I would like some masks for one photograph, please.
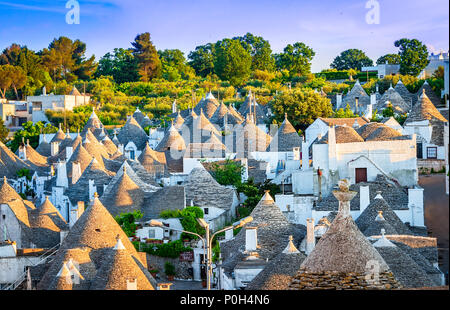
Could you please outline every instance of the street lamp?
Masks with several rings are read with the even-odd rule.
[[[210,237],[210,231],[209,224],[202,218],[197,219],[198,223],[205,229],[206,240],[207,246],[207,255],[206,253],[207,261],[207,289],[210,290],[211,288],[212,265],[212,243],[216,235],[220,233],[231,229],[235,229],[241,227],[250,222],[254,219],[250,216],[247,217],[236,222],[231,226],[226,227],[216,232]]]
[[[212,262],[212,242],[215,236],[220,233],[228,230],[242,227],[248,223],[252,222],[254,220],[250,215],[234,223],[230,226],[224,228],[210,235],[210,228],[208,223],[202,218],[196,218],[199,225],[205,229],[205,238],[196,233],[191,232],[177,229],[164,226],[163,222],[155,220],[151,220],[148,226],[164,228],[172,230],[197,236],[202,240],[204,251],[206,247],[206,254],[207,276],[207,289],[210,290],[211,288]]]

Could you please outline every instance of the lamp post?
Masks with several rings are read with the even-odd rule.
[[[206,263],[207,269],[206,271],[207,275],[207,289],[210,290],[211,288],[212,264],[212,243],[216,235],[227,230],[239,228],[252,221],[253,221],[253,217],[249,216],[234,223],[230,226],[224,228],[218,231],[211,235],[210,232],[210,225],[202,218],[198,218],[197,221],[205,230],[205,237],[200,236],[199,234],[187,231],[172,228],[164,226],[163,222],[152,220],[149,223],[150,226],[164,228],[172,230],[197,236],[202,240],[203,245],[204,253],[206,252],[206,258],[204,257]]]

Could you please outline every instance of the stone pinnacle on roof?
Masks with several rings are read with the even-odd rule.
[[[293,243],[293,237],[291,234],[289,237],[289,242],[286,248],[285,249],[282,253],[289,254],[300,253]]]
[[[376,248],[383,247],[395,247],[395,245],[389,240],[385,237],[385,229],[381,229],[381,238],[372,245]]]
[[[114,250],[125,250],[125,248],[120,238],[120,236],[117,240],[117,242],[115,246],[114,245]]]

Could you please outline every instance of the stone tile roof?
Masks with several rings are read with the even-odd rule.
[[[185,121],[183,117],[181,115],[179,110],[175,119],[174,124],[174,125],[176,129],[180,129],[182,125],[183,125]]]
[[[259,161],[254,159],[248,158],[247,162],[248,166],[248,175],[249,179],[253,179],[254,183],[257,184],[263,184],[267,179],[266,170],[268,163],[264,161]]]
[[[155,150],[159,152],[163,152],[171,149],[180,150],[184,150],[186,149],[186,145],[184,140],[177,130],[174,126],[171,126],[169,130],[166,133],[163,138],[157,146]]]
[[[405,102],[405,101],[401,95],[391,86],[382,96],[377,102],[377,103],[374,108],[380,111],[386,108],[391,104],[393,108],[394,112],[403,114],[409,112],[411,108],[411,104],[409,102]]]
[[[433,104],[427,94],[424,91],[420,96],[418,101],[413,107],[405,122],[406,123],[419,121],[426,120],[430,120],[430,121],[435,119],[443,122],[447,121],[437,109]]]
[[[191,142],[198,143],[203,142],[212,134],[221,135],[217,128],[212,124],[201,110],[198,117],[190,117],[186,118],[184,123],[179,130],[181,134],[184,139],[186,144],[193,143]]]
[[[441,100],[436,94],[431,87],[427,81],[425,81],[423,85],[421,87],[413,97],[413,107],[419,100],[420,102],[420,97],[424,92],[427,96],[436,108],[442,106]]]
[[[38,153],[34,148],[30,146],[28,140],[27,143],[23,146],[25,149],[27,161],[33,164],[34,165],[42,167],[48,167],[48,162],[46,157]],[[17,156],[19,153],[19,148],[16,153]]]
[[[357,122],[359,126],[363,126],[363,125],[368,123],[371,121],[364,117],[348,118],[324,118],[320,117],[318,118],[329,126],[342,126],[347,125],[345,126],[351,127],[354,125],[355,121]]]
[[[296,274],[299,267],[305,259],[305,255],[297,250],[295,253],[285,253],[284,251],[279,254],[265,266],[265,268],[246,286],[246,290],[287,290],[292,279]]]
[[[294,244],[299,244],[306,234],[306,228],[302,225],[296,225],[289,223],[268,192],[266,193],[258,204],[249,215],[253,217],[253,221],[249,223],[231,240],[221,243],[223,262],[222,266],[227,273],[231,273],[239,262],[245,257],[244,251],[245,249],[245,227],[257,227],[257,241],[258,245],[257,252],[259,259],[272,261],[280,252],[281,254],[292,235]]]
[[[125,125],[122,127],[117,135],[118,140],[125,146],[131,141],[135,144],[138,150],[143,150],[148,140],[148,136],[142,128],[135,119],[131,116],[127,121]]]
[[[122,213],[129,213],[138,210],[140,210],[144,202],[144,192],[128,175],[125,166],[123,172],[117,180],[111,184],[108,185],[107,189],[101,198],[102,203],[106,206],[109,212],[114,216],[119,215]]]
[[[227,119],[227,124],[233,124],[231,125],[239,124],[243,122],[243,119],[240,117],[236,117],[236,115],[231,113],[227,106],[222,102],[213,115],[210,119],[211,122],[220,126],[224,126],[225,115]]]
[[[65,263],[71,259],[78,265],[79,271],[83,278],[78,286],[71,289],[94,289],[96,281],[100,281],[100,277],[107,277],[111,275],[117,278],[117,274],[111,273],[104,273],[102,268],[111,258],[111,251],[116,246],[118,238],[120,239],[125,251],[133,260],[146,277],[152,284],[153,288],[157,284],[144,269],[144,264],[140,261],[140,257],[134,247],[118,224],[96,197],[92,203],[81,216],[69,232],[41,280],[38,284],[37,289],[51,289],[53,281],[63,265]],[[127,275],[128,269],[121,269],[123,274]],[[133,263],[133,270],[137,270],[136,269]]]
[[[381,229],[384,229],[385,233],[389,235],[394,235],[398,234],[394,227],[387,221],[386,220],[383,215],[382,216],[383,211],[379,211],[379,213],[377,216],[368,226],[363,232],[365,236],[370,236],[379,235],[381,231]]]
[[[71,157],[67,163],[66,165],[67,169],[67,174],[70,179],[72,176],[72,167],[73,163],[78,163],[80,164],[81,172],[82,174],[91,162],[93,158],[86,150],[83,146],[84,145],[79,145],[74,151]]]
[[[297,147],[300,148],[302,143],[302,139],[287,118],[286,114],[283,122],[275,135],[272,139],[267,151],[282,152],[292,152],[293,148]]]
[[[416,95],[414,94],[409,92],[409,91],[406,87],[403,83],[402,84],[401,78],[397,83],[394,88],[397,92],[403,99],[404,101],[412,107],[413,101],[413,97]]]
[[[347,143],[364,142],[364,140],[352,127],[344,126],[336,126],[335,129],[336,143],[340,144],[341,143]],[[328,134],[327,132],[318,143],[324,144],[323,143],[329,144],[328,143]]]
[[[291,283],[290,287],[294,289],[320,289],[326,287],[334,289],[340,289],[371,288],[378,289],[394,287],[398,286],[390,271],[388,266],[382,257],[360,231],[350,215],[349,206],[343,203],[336,217],[327,231],[321,238],[312,251],[303,262],[297,275]],[[380,282],[379,284],[372,284],[366,282],[364,277],[367,273],[367,264],[371,262],[377,262]],[[334,191],[335,195],[344,201],[350,201],[357,192],[350,192],[348,190]]]
[[[356,223],[361,231],[366,231],[373,223],[376,219],[380,211],[382,211],[383,216],[386,221],[391,225],[398,234],[404,234],[411,235],[412,233],[402,221],[396,214],[389,205],[382,197],[380,198],[375,197],[357,219]]]
[[[233,148],[234,152],[238,153],[237,157],[242,158],[240,157],[248,158],[249,153],[255,151],[265,151],[270,144],[272,138],[263,131],[252,122],[247,115],[247,117],[244,123],[235,127],[233,133]]]
[[[104,185],[108,185],[114,175],[114,173],[107,170],[96,161],[96,159],[92,159],[92,160],[88,167],[82,172],[81,176],[75,184],[70,186],[66,191],[65,195],[66,194],[73,205],[76,205],[78,201],[84,201],[87,205],[90,201],[89,192],[89,180],[93,180],[96,187],[99,195],[103,194]]]
[[[151,219],[159,218],[161,211],[166,210],[180,210],[184,209],[186,205],[185,188],[182,186],[166,186],[168,187],[163,187],[145,198],[145,202],[143,206],[142,211],[144,215],[141,221],[147,221]]]
[[[81,134],[82,137],[85,137],[88,130],[94,131],[103,127],[103,125],[98,117],[95,112],[96,111],[93,111],[90,116],[85,126],[84,126],[82,131]]]
[[[376,181],[370,182],[362,182],[350,185],[350,190],[358,192],[350,204],[352,212],[360,209],[360,186],[369,186],[369,191],[370,201],[373,201],[378,191],[381,191],[381,196],[385,199],[392,210],[408,210],[408,196],[406,190],[391,183],[382,175],[377,175]],[[332,195],[323,198],[322,201],[318,202],[315,208],[318,211],[338,211],[338,200]],[[378,213],[375,213],[373,218],[375,218]]]
[[[147,171],[150,174],[154,177],[162,177],[167,175],[168,169],[166,163],[165,153],[152,150],[148,144],[146,144],[146,147],[138,158],[138,160],[141,164]]]
[[[50,144],[54,142],[60,142],[60,143],[65,140],[66,136],[62,130],[61,128],[61,124],[60,123],[59,129],[50,142]]]
[[[108,136],[105,136],[101,142],[105,148],[107,152],[110,156],[115,155],[118,150],[117,146],[112,141]]]
[[[47,197],[46,199],[39,209],[34,210],[30,211],[30,221],[32,229],[32,241],[35,246],[41,248],[52,248],[60,243],[60,231],[68,231],[69,227],[67,223],[60,214],[58,210],[50,202]]]
[[[185,189],[187,205],[192,200],[195,206],[204,207],[214,207],[226,210],[230,210],[232,206],[235,193],[233,189],[220,185],[203,166],[201,167],[195,168],[191,171],[183,185]]]
[[[124,247],[116,247],[109,250],[109,254],[105,255],[105,259],[102,263],[95,276],[90,287],[91,290],[127,290],[127,280],[132,282],[137,281],[137,290],[153,290],[155,289],[151,283],[151,276],[143,271],[136,260],[136,259],[131,256]]]
[[[16,178],[17,176],[16,172],[21,169],[25,168],[30,170],[30,166],[23,161],[19,158],[11,151],[10,151],[8,147],[1,142],[0,143],[0,177]]]
[[[210,93],[209,93],[207,97],[199,102],[195,107],[194,109],[193,109],[196,114],[200,115],[202,110],[204,114],[205,112],[205,116],[209,119],[213,116],[216,110],[219,106],[220,105],[216,98]]]
[[[394,139],[398,139],[400,136],[405,138],[408,136],[402,136],[402,134],[396,130],[382,123],[369,123],[364,125],[356,130],[359,135],[366,141],[384,141]]]
[[[244,102],[240,107],[239,109],[239,113],[245,118],[250,118],[251,114],[254,117],[255,113],[256,115],[256,120],[254,119],[254,122],[259,125],[260,124],[264,124],[267,119],[267,117],[265,109],[259,105],[256,101],[255,97],[250,94],[252,93],[249,93]],[[256,109],[256,113],[255,112]]]
[[[370,104],[370,98],[360,84],[358,80],[354,85],[352,89],[343,97],[341,107],[345,108],[348,104],[352,110],[355,110],[356,106],[356,99],[358,96],[358,103],[359,109],[363,109],[364,112],[366,106]]]
[[[386,262],[393,273],[395,278],[406,288],[413,287],[426,287],[435,286],[434,282],[416,262],[399,248],[387,239],[384,239],[386,241],[385,245],[379,242],[383,240],[383,238],[375,243],[374,246]]]
[[[88,131],[85,138],[83,142],[83,146],[86,150],[92,157],[96,158],[100,165],[104,165],[104,163],[103,159],[105,158],[109,158],[109,155],[106,149],[97,139],[91,131]]]
[[[0,204],[8,204],[12,211],[16,216],[19,221],[23,226],[30,227],[30,223],[28,214],[28,210],[23,201],[23,200],[15,190],[8,183],[6,177],[3,177],[2,184],[0,188]]]
[[[41,155],[47,157],[51,156],[51,146],[48,142],[44,141],[40,143],[36,149],[37,152]]]

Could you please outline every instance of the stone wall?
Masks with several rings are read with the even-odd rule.
[[[163,257],[152,255],[148,255],[148,270],[157,269],[159,270],[158,277],[165,279],[166,277],[164,270],[165,270],[164,266],[167,261],[171,263],[175,266],[176,273],[175,278],[178,279],[193,279],[193,276],[189,274],[189,268],[192,268],[192,262],[181,262],[179,258],[171,258]]]
[[[417,159],[417,166],[420,173],[420,168],[431,170],[432,167],[435,170],[433,171],[438,171],[444,168],[445,168],[445,160],[427,159]]]
[[[376,290],[385,290],[402,288],[401,286],[395,279],[391,272],[384,272],[379,274],[379,283],[368,283],[364,274],[352,273],[348,273],[344,274],[333,272],[312,273],[306,272],[300,272],[292,281],[289,287],[294,290],[365,290],[369,289]]]

